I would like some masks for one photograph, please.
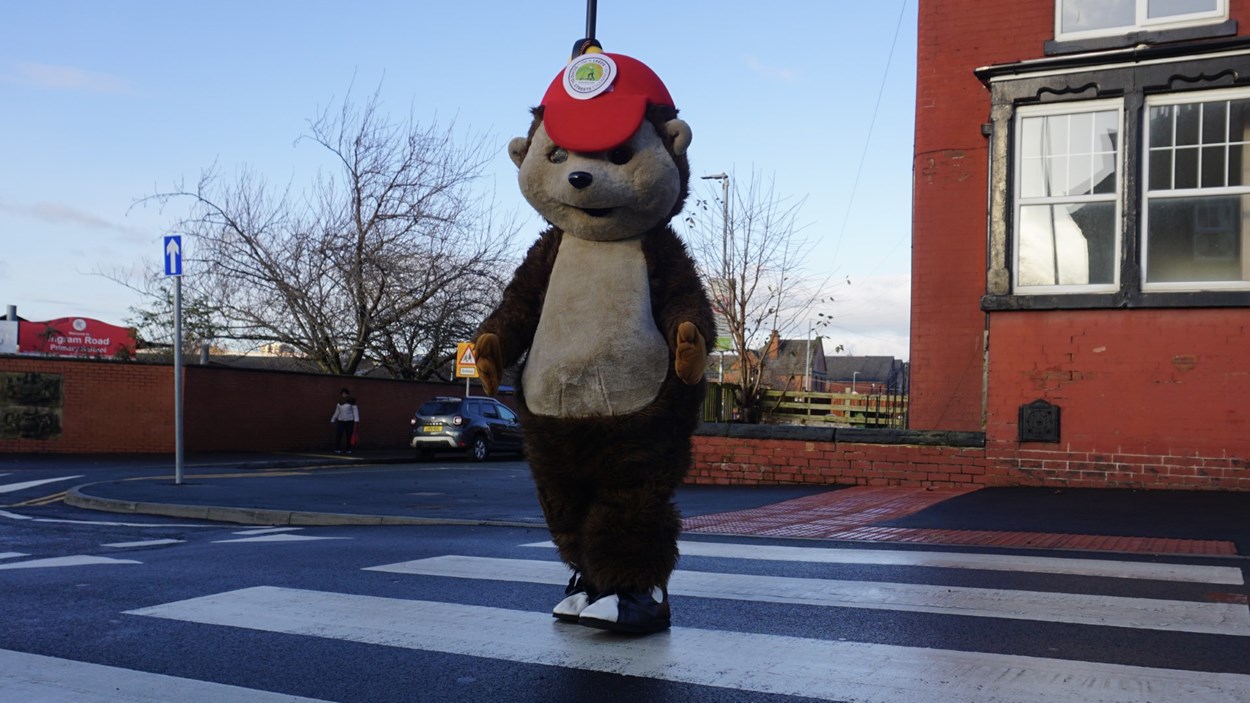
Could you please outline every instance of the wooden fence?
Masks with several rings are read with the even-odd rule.
[[[895,428],[902,429],[907,427],[908,398],[905,394],[889,393],[865,394],[767,390],[763,392],[761,406],[761,423],[772,424]],[[737,388],[731,385],[709,384],[704,419],[709,422],[738,422],[736,400]]]

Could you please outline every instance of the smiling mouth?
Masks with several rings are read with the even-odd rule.
[[[612,212],[615,208],[579,208],[579,209],[592,217],[596,217],[597,218],[606,216]]]

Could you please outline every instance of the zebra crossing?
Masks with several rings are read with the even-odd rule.
[[[671,682],[836,701],[966,703],[1122,701],[1250,701],[1250,674],[1186,670],[1004,653],[992,647],[949,649],[682,625],[654,637],[630,638],[553,621],[547,612],[478,605],[274,586],[252,586],[126,611],[129,616],[381,646],[645,678]],[[933,551],[853,549],[689,541],[680,544],[683,557],[711,557],[674,573],[669,593],[684,605],[692,599],[713,599],[747,609],[773,603],[798,604],[804,607],[936,614],[970,618],[982,623],[1028,621],[1161,633],[1165,636],[1214,636],[1227,639],[1228,646],[1250,651],[1250,610],[1245,603],[1243,571],[1237,567],[1083,558],[1037,557]],[[564,585],[569,575],[545,542],[519,545],[514,558],[452,554],[365,567],[364,573],[511,583]],[[930,584],[904,580],[867,580],[761,575],[745,567],[765,561],[828,565],[834,570],[850,565],[966,573],[1058,574],[1091,584],[1085,593]],[[1124,590],[1140,583],[1237,593],[1228,598],[1185,599],[1105,594],[1109,582]]]

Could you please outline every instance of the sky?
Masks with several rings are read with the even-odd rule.
[[[78,315],[124,325],[143,298],[97,272],[131,268],[160,270],[161,241],[186,206],[154,207],[141,199],[194,181],[213,164],[227,177],[245,166],[298,191],[328,162],[309,142],[296,143],[310,118],[350,93],[362,99],[378,89],[383,111],[394,118],[455,125],[456,134],[480,135],[499,146],[480,187],[493,194],[499,211],[521,217],[518,257],[544,226],[519,194],[506,143],[529,127],[529,111],[565,64],[574,41],[586,34],[585,0],[415,2],[289,0],[177,3],[133,0],[5,2],[0,34],[0,306],[16,305],[21,318],[38,321]],[[798,235],[812,247],[806,273],[830,281],[832,324],[820,329],[828,353],[909,357],[911,190],[916,54],[916,0],[884,0],[872,3],[811,0],[598,0],[596,34],[606,51],[627,54],[647,63],[664,81],[693,132],[690,153],[693,177],[725,172],[745,183],[753,172],[775,179],[776,193],[800,206]],[[707,179],[692,186],[698,195],[718,193],[719,182]]]

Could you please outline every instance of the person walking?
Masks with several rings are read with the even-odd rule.
[[[359,411],[356,401],[347,388],[342,388],[340,397],[330,421],[335,425],[335,454],[341,454],[345,450],[348,455],[352,453],[353,440],[356,423],[360,420]],[[344,449],[340,451],[340,443]]]

